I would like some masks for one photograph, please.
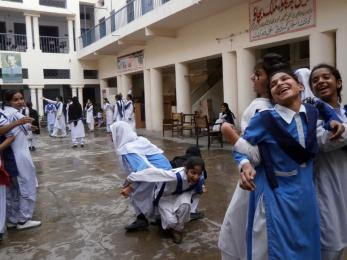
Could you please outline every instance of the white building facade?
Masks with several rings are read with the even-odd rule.
[[[2,58],[12,54],[19,58],[22,69],[22,75],[21,79],[13,81],[6,80],[4,72],[0,80],[1,92],[10,89],[23,89],[26,101],[31,101],[36,109],[43,115],[44,102],[41,97],[45,96],[52,99],[58,96],[68,97],[77,96],[82,104],[88,97],[100,104],[100,92],[97,68],[93,62],[80,62],[77,57],[78,42],[77,38],[81,33],[81,18],[80,10],[84,2],[95,7],[95,1],[85,1],[81,2],[74,0],[5,0],[0,2],[0,54]],[[1,66],[3,72],[7,62],[2,59]]]

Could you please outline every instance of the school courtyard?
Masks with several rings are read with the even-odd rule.
[[[174,244],[169,235],[161,231],[158,226],[151,225],[148,230],[129,233],[125,232],[124,226],[134,220],[135,216],[128,199],[121,197],[119,192],[125,178],[125,174],[122,168],[118,157],[115,153],[111,139],[102,129],[95,132],[87,134],[85,148],[71,149],[71,138],[50,138],[45,131],[40,135],[38,148],[32,154],[37,170],[37,175],[39,184],[37,205],[34,218],[43,221],[40,227],[23,231],[9,230],[0,246],[0,259],[4,260],[27,259],[128,259],[220,259],[220,254],[217,245],[220,227],[238,178],[236,167],[231,157],[231,148],[227,145],[222,150],[216,141],[208,152],[206,137],[200,140],[202,152],[208,174],[207,185],[208,191],[202,197],[199,208],[205,213],[205,218],[187,223],[182,244],[178,245]],[[165,151],[166,156],[170,159],[177,155],[182,155],[187,147],[196,141],[191,138],[176,138],[168,137],[164,139],[159,133],[141,130],[139,133],[149,138],[152,142]],[[171,132],[166,134],[171,137]]]

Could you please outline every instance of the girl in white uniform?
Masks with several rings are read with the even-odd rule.
[[[105,99],[104,97],[103,111],[105,112],[106,118],[106,131],[111,133],[110,126],[113,122],[113,111],[112,106],[106,97]]]
[[[8,171],[12,178],[12,184],[7,194],[7,217],[9,224],[8,226],[17,227],[17,229],[23,229],[38,226],[42,222],[31,220],[35,208],[36,196],[36,186],[37,182],[36,177],[36,170],[29,151],[27,139],[26,137],[28,129],[32,126],[28,124],[15,127],[15,128],[6,134],[6,136],[14,136],[16,137],[14,141],[11,145],[11,149],[14,157],[14,161],[10,162],[13,167]],[[4,114],[9,123],[19,120],[24,117],[18,110],[23,107],[24,101],[22,93],[16,90],[12,90],[5,94],[5,99],[6,105],[4,109]],[[7,165],[6,157],[5,159],[5,165]]]
[[[70,104],[68,113],[69,117],[69,123],[71,131],[71,136],[73,145],[71,146],[75,149],[79,143],[83,148],[84,144],[84,140],[85,134],[84,127],[82,119],[83,115],[82,114],[82,108],[80,103],[79,102],[77,97],[73,97],[72,100],[72,104]]]
[[[132,100],[132,95],[130,94],[129,93],[126,97],[126,101],[124,105],[124,117],[125,121],[129,124],[134,131],[136,130],[135,127],[136,127],[135,122],[134,104]]]
[[[86,113],[86,122],[88,125],[88,127],[91,132],[94,131],[94,118],[93,105],[90,99],[88,99],[87,102],[85,109]]]
[[[56,105],[57,112],[56,115],[53,132],[51,136],[56,137],[58,137],[58,132],[61,131],[61,133],[60,137],[64,137],[67,135],[66,132],[66,128],[65,117],[63,111],[63,104],[62,100],[63,100],[61,96],[60,96],[56,98],[56,101],[51,100],[43,97],[43,100],[45,100],[48,102]]]

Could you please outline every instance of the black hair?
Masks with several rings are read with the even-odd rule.
[[[185,166],[186,170],[194,169],[196,166],[200,166],[202,170],[203,168],[204,170],[204,162],[202,158],[197,156],[193,156],[191,157],[186,161]]]
[[[227,103],[222,103],[221,106],[224,106],[226,108],[226,112],[224,113],[228,113],[226,114],[231,113],[231,111]]]
[[[108,103],[109,103],[108,98],[103,98],[104,101]]]
[[[19,93],[24,97],[22,90],[16,89],[18,90],[7,90],[4,94],[2,108],[4,109],[5,106],[10,106],[10,102],[15,94]]]
[[[31,101],[27,101],[29,102],[26,102],[26,106],[30,108],[32,108],[33,105]]]
[[[116,97],[116,101],[118,101],[122,100],[122,98],[121,94],[117,94]]]
[[[313,68],[311,71],[311,73],[309,79],[309,84],[312,91],[312,82],[313,72],[318,69],[324,68],[329,70],[332,75],[334,76],[337,81],[340,80],[342,81],[342,78],[340,73],[338,69],[337,69],[333,66],[332,66],[328,64],[322,63],[313,67]],[[342,89],[342,84],[340,89],[339,87],[337,90],[338,101],[341,103],[342,99],[341,93]]]
[[[127,98],[128,96],[131,101],[132,99],[133,98],[131,94],[127,94]]]
[[[60,100],[59,101],[63,102],[63,97],[62,96],[58,96],[56,97]]]
[[[202,157],[201,152],[199,148],[200,147],[195,146],[191,146],[189,147],[188,147],[185,153],[188,156],[196,156],[201,158]]]

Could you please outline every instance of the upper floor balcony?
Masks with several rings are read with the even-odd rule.
[[[82,48],[87,46],[104,37],[111,34],[113,32],[137,19],[147,13],[170,1],[171,0],[132,0],[126,5],[117,11],[113,11],[109,17],[105,19],[102,19],[102,21],[94,27],[84,33],[80,37],[79,41]]]
[[[0,50],[9,51],[25,52],[27,48],[27,38],[25,34],[2,33],[0,33],[0,34]]]

